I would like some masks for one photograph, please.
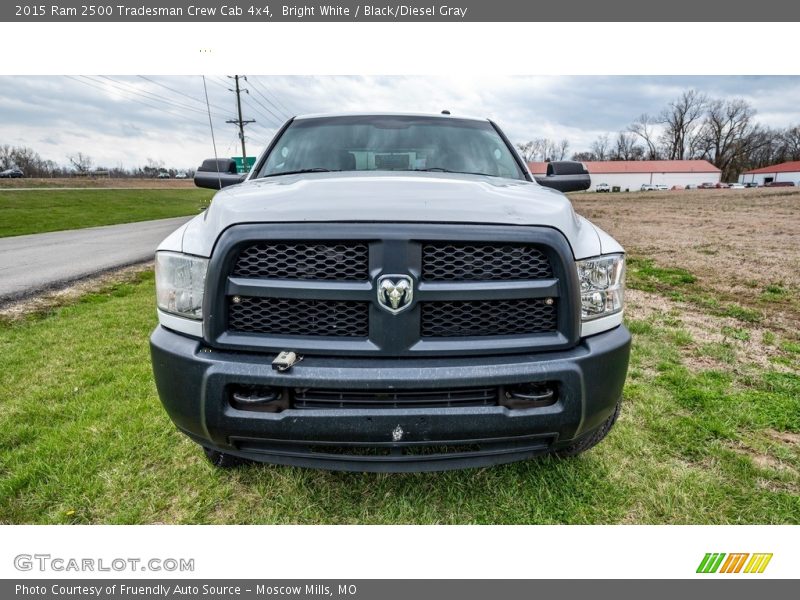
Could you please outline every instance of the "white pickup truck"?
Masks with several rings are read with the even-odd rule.
[[[561,191],[588,189],[590,177],[581,163],[551,162],[546,177],[534,178],[507,138],[492,121],[443,115],[351,114],[295,117],[284,125],[248,175],[237,175],[233,161],[207,160],[195,175],[195,184],[220,190],[207,210],[164,240],[155,255],[158,325],[151,338],[153,370],[162,403],[178,428],[203,447],[212,463],[223,468],[247,460],[345,470],[376,471],[436,470],[503,463],[548,453],[565,457],[585,451],[605,437],[618,416],[629,356],[630,335],[623,324],[624,250],[608,234],[577,214]]]

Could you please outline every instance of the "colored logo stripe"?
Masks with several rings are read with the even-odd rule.
[[[725,553],[706,553],[703,559],[697,569],[696,573],[716,573],[721,563],[725,556]]]
[[[720,573],[739,573],[746,560],[749,555],[748,553],[730,553],[720,569]]]
[[[772,553],[756,553],[751,555],[747,553],[706,553],[696,571],[698,573],[741,573],[744,566],[744,573],[763,573],[770,561],[773,555]],[[747,562],[748,557],[751,559]]]
[[[744,571],[746,573],[763,573],[771,559],[773,555],[772,553],[762,553],[758,554],[753,554]]]

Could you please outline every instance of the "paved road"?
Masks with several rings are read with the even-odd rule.
[[[157,244],[191,217],[175,218],[57,232],[0,238],[0,302],[21,297],[106,270],[142,262],[151,259]]]

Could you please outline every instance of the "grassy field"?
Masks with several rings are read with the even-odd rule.
[[[30,178],[0,179],[0,189],[45,188],[112,188],[157,189],[181,189],[194,188],[193,179],[175,179],[139,178],[122,179],[110,178],[71,177],[69,178]]]
[[[702,197],[706,231],[653,239],[639,230],[688,212],[683,204],[689,196],[663,195],[657,198],[578,198],[578,206],[626,244],[630,250],[628,324],[635,336],[631,367],[621,419],[603,444],[575,460],[544,459],[495,468],[436,474],[380,475],[339,473],[257,465],[226,472],[212,469],[195,445],[176,432],[160,406],[150,372],[147,337],[154,324],[152,275],[148,273],[50,312],[0,324],[0,353],[5,357],[0,382],[0,523],[800,523],[800,344],[796,281],[779,270],[797,264],[798,244],[783,250],[784,268],[766,264],[740,270],[741,282],[715,254],[696,253],[706,262],[695,261],[688,240],[702,245],[718,234],[734,251],[749,242],[724,233],[739,226],[731,211],[741,199],[723,195]],[[752,235],[789,235],[798,225],[798,212],[782,215],[788,203],[800,200],[798,196],[752,197],[768,229]],[[630,213],[622,216],[612,207],[619,202]]]
[[[116,189],[90,188],[83,190],[50,190],[28,189],[13,190],[0,188],[0,237],[132,222],[196,214],[206,206],[213,195],[213,191],[194,188],[179,189]]]

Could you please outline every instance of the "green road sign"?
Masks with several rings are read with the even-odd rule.
[[[232,157],[236,164],[238,173],[247,173],[252,167],[256,161],[256,157],[246,157],[246,165],[247,166],[243,165],[243,161],[242,157],[236,156]]]

